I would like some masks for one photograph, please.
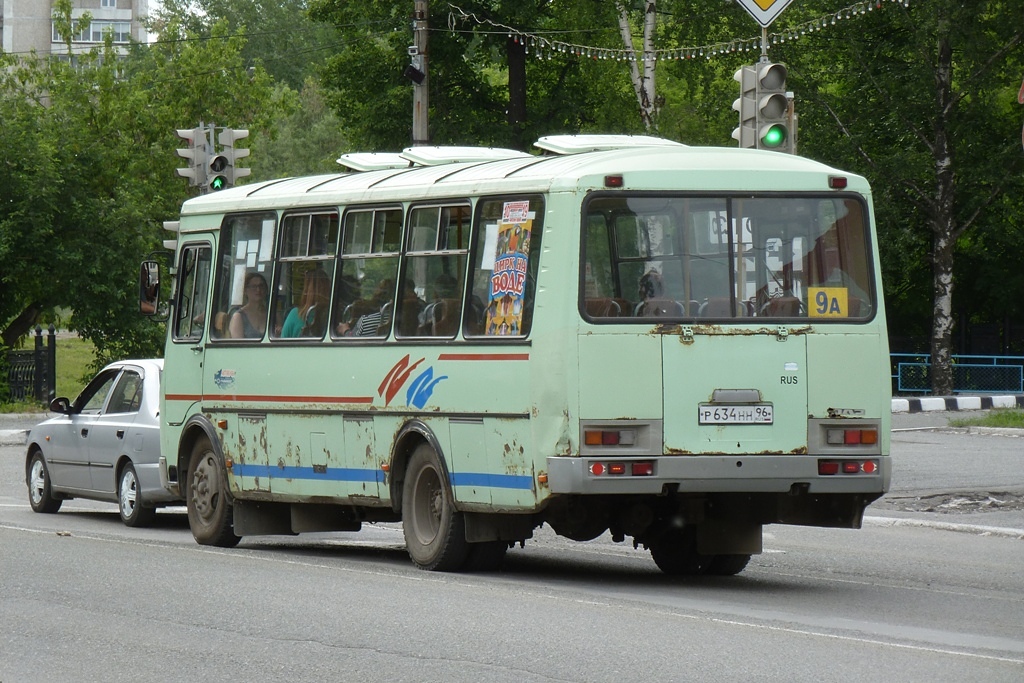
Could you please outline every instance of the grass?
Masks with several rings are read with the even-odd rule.
[[[56,340],[56,395],[68,397],[72,399],[78,395],[93,374],[91,365],[95,357],[93,344],[76,336],[59,336]],[[45,407],[34,400],[17,402],[0,403],[0,412],[7,413],[17,412],[40,413],[45,412]]]
[[[971,418],[961,418],[950,420],[950,426],[959,427],[979,426],[986,427],[1015,428],[1024,429],[1024,409],[1016,408],[995,408],[983,416]]]

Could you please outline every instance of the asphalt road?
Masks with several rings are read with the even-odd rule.
[[[987,483],[1020,486],[1022,443],[1017,436],[925,430],[894,420],[895,499],[872,507],[863,530],[842,530],[776,526],[766,528],[764,550],[739,577],[677,581],[661,575],[646,552],[604,538],[576,544],[542,530],[524,547],[511,551],[504,572],[478,575],[425,573],[410,566],[398,525],[377,525],[360,532],[246,540],[235,550],[218,550],[195,545],[181,509],[162,511],[154,529],[127,529],[112,505],[70,500],[56,516],[31,513],[21,475],[22,446],[0,446],[0,681],[157,681],[254,679],[264,681],[594,681],[1024,681],[1024,536],[999,511],[903,510],[913,499],[924,499],[967,458],[975,465],[942,492],[951,496],[983,491]],[[997,533],[978,521],[999,521]]]

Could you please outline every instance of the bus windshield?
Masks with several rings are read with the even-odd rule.
[[[732,319],[764,318],[864,321],[872,317],[875,308],[866,207],[861,199],[849,196],[670,196],[641,193],[593,196],[584,209],[583,312],[593,322],[623,322],[620,318]]]

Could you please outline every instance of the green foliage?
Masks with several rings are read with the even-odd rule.
[[[301,89],[306,81],[315,74],[315,65],[337,48],[337,37],[334,30],[328,26],[316,23],[308,18],[305,0],[164,0],[154,13],[154,27],[164,40],[167,25],[179,25],[194,39],[209,39],[214,37],[214,27],[219,25],[245,39],[239,46],[238,55],[244,67],[260,66],[277,82],[296,90]]]
[[[1017,408],[997,408],[980,417],[962,418],[950,420],[949,425],[955,427],[968,427],[973,426],[1024,429],[1024,410]]]
[[[42,313],[60,305],[73,311],[68,325],[95,343],[98,364],[116,358],[159,355],[163,336],[161,327],[139,316],[137,302],[138,262],[161,247],[163,220],[174,218],[189,191],[184,181],[175,181],[174,129],[193,126],[201,120],[237,127],[268,128],[276,102],[269,77],[262,69],[246,70],[239,54],[244,41],[216,24],[209,40],[194,40],[179,26],[167,26],[167,36],[174,38],[151,46],[135,46],[123,60],[116,59],[111,45],[77,57],[77,65],[55,59],[4,60],[8,69],[0,71],[0,148],[5,149],[5,162],[0,167],[0,321],[8,344],[22,336]]]
[[[957,258],[967,259],[953,268],[958,291],[953,303],[959,311],[996,320],[1024,315],[1024,302],[1010,293],[1024,267],[1020,250],[1007,248],[1020,238],[1020,201],[1024,163],[1020,145],[1021,112],[1014,98],[1024,67],[1020,49],[1022,12],[999,0],[967,5],[949,0],[916,0],[907,7],[894,4],[844,23],[857,24],[838,35],[826,30],[778,50],[789,66],[800,109],[800,152],[866,175],[873,183],[891,328],[904,335],[927,335],[933,307],[931,281],[934,238],[942,232],[958,240]],[[943,88],[942,68],[944,49],[952,53],[949,90]],[[939,195],[945,173],[953,174],[949,195]]]
[[[278,110],[273,131],[261,131],[252,137],[252,181],[266,180],[281,177],[340,172],[336,159],[347,145],[340,122],[328,105],[318,81],[310,76],[298,93],[283,85],[276,85],[276,99],[284,105]]]

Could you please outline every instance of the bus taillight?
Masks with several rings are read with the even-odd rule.
[[[596,476],[654,476],[654,465],[653,461],[626,461],[608,462],[594,461],[589,463],[588,469],[591,475]]]
[[[818,460],[818,474],[824,476],[830,476],[842,474],[848,475],[867,474],[875,474],[878,470],[878,462],[875,460]]]
[[[587,446],[631,446],[635,444],[635,432],[629,429],[621,430],[606,429],[602,430],[593,429],[584,431],[584,441]]]
[[[878,434],[877,429],[872,428],[868,429],[828,429],[826,435],[826,442],[830,445],[872,445],[878,443]]]

